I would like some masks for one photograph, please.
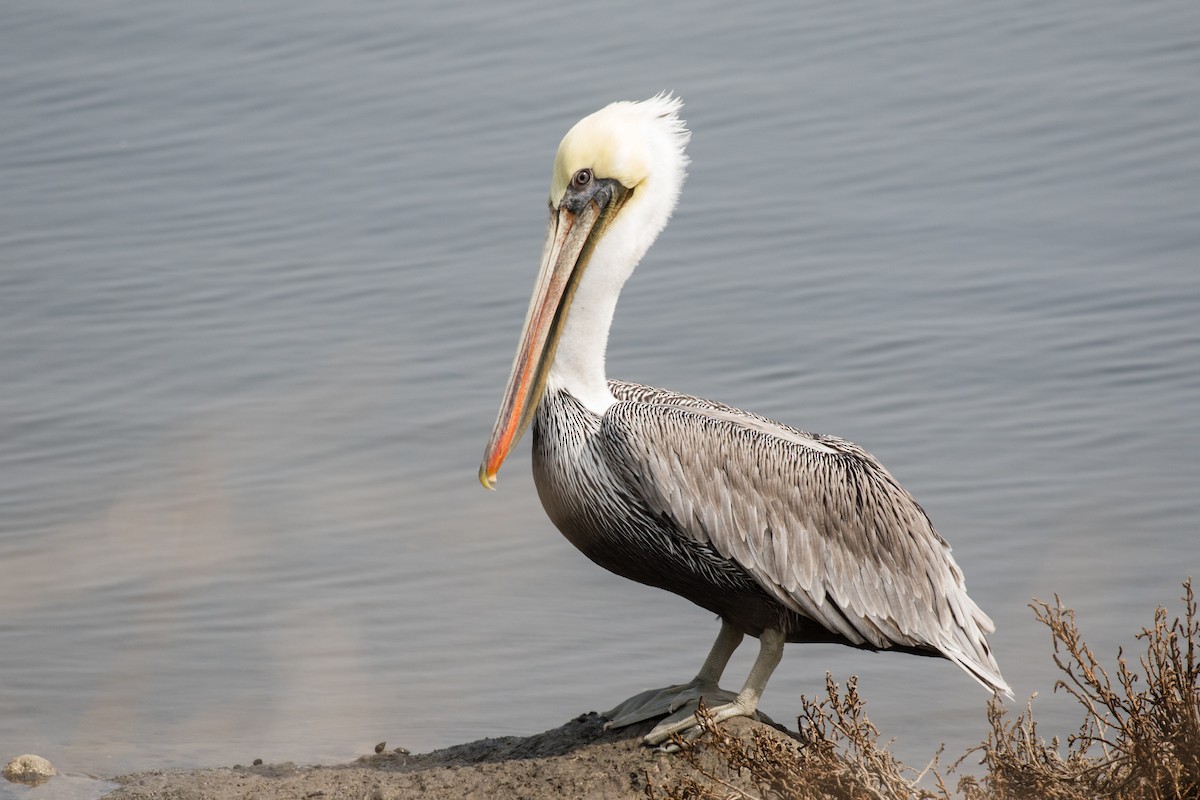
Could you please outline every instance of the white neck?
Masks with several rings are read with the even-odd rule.
[[[596,247],[574,296],[558,345],[555,359],[548,377],[547,388],[567,390],[587,408],[601,415],[616,401],[607,384],[605,365],[606,346],[620,291],[643,256],[665,226],[674,207],[682,180],[682,174],[660,182],[647,181],[638,186]]]
[[[547,390],[566,390],[592,412],[602,414],[616,401],[608,387],[605,371],[605,353],[620,286],[613,292],[585,291],[590,287],[588,281],[583,281],[577,291],[559,341],[556,356],[547,380]]]

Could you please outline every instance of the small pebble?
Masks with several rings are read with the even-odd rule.
[[[386,748],[386,741],[382,741],[375,745],[374,750],[375,754],[381,754]]]
[[[9,781],[36,785],[44,782],[57,773],[48,760],[36,755],[26,754],[12,759],[2,770],[3,777]]]
[[[263,763],[263,759],[259,758],[256,758],[252,763],[253,766],[261,766]]]

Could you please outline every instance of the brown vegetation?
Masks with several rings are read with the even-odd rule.
[[[1062,674],[1055,686],[1077,699],[1085,714],[1078,732],[1067,737],[1065,754],[1057,736],[1047,742],[1038,732],[1031,701],[1014,719],[997,699],[988,704],[989,736],[950,767],[951,773],[967,759],[978,757],[986,773],[960,777],[956,790],[968,800],[1098,800],[1105,797],[1133,800],[1193,800],[1200,797],[1200,662],[1196,651],[1200,638],[1200,622],[1190,579],[1184,582],[1184,614],[1169,622],[1167,609],[1157,608],[1153,624],[1136,635],[1146,648],[1133,667],[1118,650],[1114,681],[1082,637],[1071,609],[1036,601],[1030,607],[1052,635],[1054,661]],[[736,800],[876,798],[901,800],[951,797],[938,766],[940,752],[921,773],[899,762],[879,741],[879,732],[867,717],[853,677],[843,689],[827,674],[826,697],[816,701],[803,698],[798,737],[790,740],[755,729],[749,739],[733,736],[702,713],[703,735],[681,753],[693,772],[667,789],[647,781],[646,797],[667,800]]]
[[[767,728],[752,729],[749,739],[733,735],[722,726],[714,724],[706,709],[701,708],[700,721],[704,732],[695,747],[685,747],[679,754],[695,772],[661,795],[647,782],[647,797],[668,800],[731,800],[735,798],[806,800],[857,800],[862,797],[883,800],[935,797],[933,793],[916,788],[921,776],[898,760],[878,742],[879,732],[867,717],[853,677],[847,681],[845,692],[826,674],[826,697],[816,701],[803,697],[798,736],[791,740],[776,736]],[[716,751],[718,759],[706,758],[706,751]]]
[[[1200,664],[1196,652],[1200,628],[1191,580],[1184,582],[1184,616],[1168,623],[1168,612],[1159,606],[1152,627],[1145,628],[1136,636],[1146,647],[1139,659],[1141,673],[1118,650],[1115,684],[1078,631],[1073,610],[1063,608],[1056,596],[1054,606],[1037,600],[1032,606],[1037,619],[1051,630],[1055,663],[1063,674],[1054,686],[1072,695],[1084,708],[1084,719],[1077,733],[1068,736],[1066,755],[1060,755],[1057,737],[1048,744],[1038,736],[1031,706],[1010,723],[1004,709],[994,701],[988,709],[992,732],[975,750],[981,754],[988,773],[979,783],[967,778],[960,785],[969,800],[1023,798],[1133,798],[1149,800],[1200,798]]]

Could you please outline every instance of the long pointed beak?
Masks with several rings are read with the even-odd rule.
[[[537,280],[500,409],[479,470],[479,480],[485,488],[494,489],[498,470],[530,424],[542,395],[572,297],[592,251],[612,216],[624,199],[624,191],[617,191],[604,203],[586,202],[571,210],[564,204],[551,214]]]

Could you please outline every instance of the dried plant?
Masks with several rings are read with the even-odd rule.
[[[1060,740],[1055,736],[1048,744],[1038,733],[1032,710],[1032,697],[1026,706],[1026,710],[1010,722],[1004,705],[996,698],[988,703],[987,715],[991,730],[987,739],[965,754],[951,766],[952,772],[974,754],[979,754],[986,772],[982,780],[970,775],[961,778],[957,789],[966,800],[1082,800],[1096,796],[1092,790],[1080,780],[1094,765],[1081,750],[1074,748],[1064,758],[1060,753]]]
[[[988,704],[989,737],[956,761],[951,770],[977,755],[986,773],[961,777],[956,790],[967,800],[1195,800],[1200,797],[1200,662],[1196,652],[1200,637],[1200,621],[1190,579],[1184,582],[1184,614],[1169,622],[1167,609],[1157,608],[1153,624],[1136,635],[1146,648],[1133,667],[1120,649],[1112,678],[1078,630],[1073,610],[1035,600],[1031,606],[1038,621],[1050,628],[1054,662],[1062,674],[1054,686],[1075,698],[1085,710],[1079,730],[1062,743],[1056,736],[1048,742],[1039,735],[1031,700],[1014,719],[998,699]],[[736,736],[701,709],[702,736],[680,754],[695,773],[660,795],[648,781],[647,797],[671,800],[873,799],[950,798],[938,769],[938,755],[921,774],[901,763],[879,741],[879,732],[868,719],[854,677],[847,681],[845,691],[827,674],[826,697],[814,702],[803,697],[798,732],[792,739],[757,726],[745,737]],[[933,790],[917,786],[928,772]]]
[[[1185,800],[1200,797],[1200,661],[1195,654],[1200,627],[1191,581],[1184,581],[1184,616],[1169,622],[1166,608],[1156,608],[1153,627],[1144,628],[1136,636],[1145,644],[1145,653],[1138,658],[1140,673],[1118,649],[1115,683],[1081,635],[1072,609],[1063,608],[1057,595],[1053,606],[1037,600],[1031,605],[1038,620],[1051,629],[1054,662],[1064,675],[1054,685],[1074,697],[1083,706],[1086,716],[1078,732],[1068,737],[1068,755],[1060,757],[1058,740],[1048,745],[1037,736],[1031,706],[1010,725],[1000,704],[989,706],[990,736],[974,751],[982,753],[988,773],[981,783],[965,779],[959,787],[968,798],[1127,798],[1139,800]]]
[[[803,697],[798,734],[791,738],[770,728],[754,727],[745,738],[734,734],[722,725],[714,724],[710,713],[702,707],[698,714],[703,733],[690,747],[678,740],[682,757],[695,773],[660,795],[648,780],[647,797],[669,800],[853,800],[872,797],[881,800],[917,800],[949,796],[938,776],[939,795],[916,787],[923,775],[902,764],[895,756],[878,742],[879,732],[869,720],[854,677],[848,680],[844,692],[827,672],[825,697],[815,701]]]

